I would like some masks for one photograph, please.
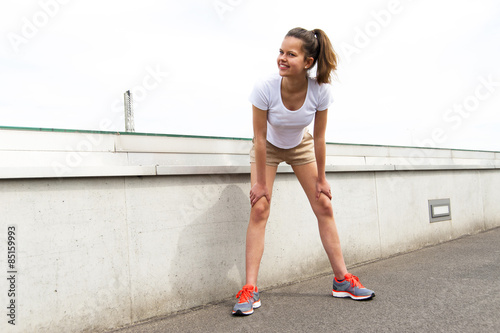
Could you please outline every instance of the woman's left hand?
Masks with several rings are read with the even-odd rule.
[[[326,195],[330,200],[332,199],[331,188],[329,184],[326,180],[320,181],[322,180],[318,180],[316,184],[316,199],[318,200],[321,194],[322,193]]]

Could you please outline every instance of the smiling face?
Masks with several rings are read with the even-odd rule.
[[[302,46],[303,42],[299,39],[294,37],[286,37],[283,41],[279,53],[277,60],[279,70],[279,74],[283,77],[305,76],[313,61],[312,56],[306,59]]]

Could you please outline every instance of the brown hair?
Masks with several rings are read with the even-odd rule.
[[[325,32],[320,29],[315,29],[310,31],[302,28],[295,28],[290,30],[285,37],[294,37],[300,39],[303,43],[302,47],[306,58],[311,57],[315,59],[311,67],[317,64],[316,75],[317,82],[321,84],[324,83],[330,83],[332,73],[337,69],[337,56],[328,37]]]

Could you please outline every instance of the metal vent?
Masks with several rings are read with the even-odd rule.
[[[446,199],[428,200],[429,214],[430,222],[437,222],[442,221],[451,220],[451,211],[450,198]]]

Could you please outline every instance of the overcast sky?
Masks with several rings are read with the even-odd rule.
[[[252,134],[251,109],[248,98],[254,82],[259,78],[277,72],[276,59],[283,37],[289,29],[299,26],[309,29],[321,28],[328,34],[340,58],[338,78],[333,84],[335,101],[330,110],[327,137],[328,142],[452,148],[500,151],[500,2],[492,0],[400,0],[318,1],[229,0],[143,1],[51,0],[27,1],[5,0],[0,13],[0,126],[7,126],[124,131],[123,92],[131,89],[135,98],[135,132],[250,138]]]

